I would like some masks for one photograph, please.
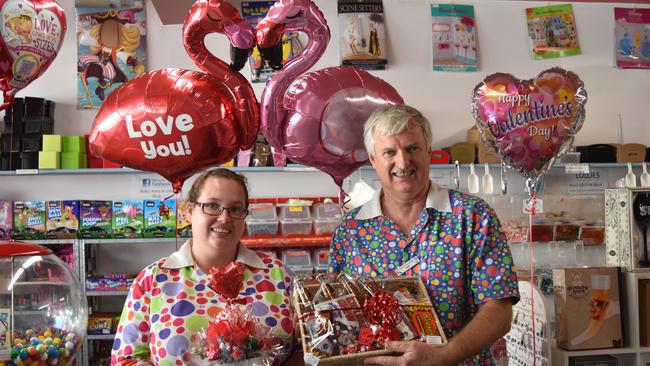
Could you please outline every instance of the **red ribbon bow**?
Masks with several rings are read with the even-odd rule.
[[[233,299],[238,296],[243,287],[243,283],[244,265],[239,262],[234,262],[225,267],[219,268],[214,267],[209,271],[210,282],[210,286],[216,291],[228,299]]]

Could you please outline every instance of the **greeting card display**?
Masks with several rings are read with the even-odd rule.
[[[418,340],[434,345],[441,345],[448,342],[424,285],[419,277],[405,277],[374,280],[342,274],[326,276],[322,274],[297,278],[294,281],[293,305],[300,321],[300,330],[305,363],[314,366],[318,364],[332,365],[359,364],[367,357],[389,354],[384,348],[385,341]]]
[[[382,0],[338,0],[338,18],[340,33],[339,38],[341,66],[352,66],[363,69],[370,70],[385,69],[387,64],[387,57],[388,53],[384,23],[384,13]]]
[[[614,12],[616,23],[615,28],[616,66],[622,68],[650,68],[650,9],[624,8],[614,8]]]
[[[432,28],[432,37],[433,71],[477,71],[476,25],[474,15],[474,7],[470,5],[438,4],[435,5],[431,4]]]
[[[581,50],[579,45],[577,32],[574,19],[573,9],[571,4],[563,4],[561,5],[545,6],[526,9],[526,15],[528,26],[528,30],[532,48],[533,58],[537,60],[575,55],[581,54]]]

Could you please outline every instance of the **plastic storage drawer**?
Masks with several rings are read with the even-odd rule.
[[[246,219],[247,231],[249,236],[261,236],[268,235],[273,236],[278,234],[278,220],[275,205],[271,203],[264,203],[262,204],[250,204],[249,209],[250,213]]]
[[[280,221],[282,232],[284,236],[295,235],[307,235],[311,234],[311,229],[312,225],[310,209],[309,206],[302,206],[289,205],[281,207]]]

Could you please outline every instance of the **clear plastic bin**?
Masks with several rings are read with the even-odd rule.
[[[330,201],[318,204],[314,206],[314,230],[315,234],[329,234],[333,232],[340,222],[341,218],[340,209],[338,205]]]
[[[326,272],[328,267],[329,256],[330,252],[329,249],[318,249],[312,251],[312,261],[314,268],[316,272]]]
[[[285,250],[282,254],[282,260],[286,266],[288,268],[296,275],[310,274],[313,273],[313,269],[311,259],[310,252],[306,250]]]
[[[296,235],[307,235],[311,234],[311,229],[312,225],[311,214],[309,206],[281,206],[280,220],[283,236]]]
[[[246,221],[247,231],[249,236],[262,236],[267,235],[274,236],[278,234],[278,220],[275,205],[271,203],[264,203],[262,204],[252,204],[249,206],[250,214],[247,216]]]

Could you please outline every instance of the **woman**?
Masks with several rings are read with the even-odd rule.
[[[261,323],[271,327],[273,335],[280,337],[285,345],[284,351],[288,351],[293,327],[289,293],[290,279],[282,262],[269,256],[252,251],[240,243],[248,210],[248,195],[245,177],[222,168],[203,172],[193,184],[189,193],[190,208],[189,216],[192,226],[192,237],[177,252],[150,265],[139,274],[132,287],[124,307],[113,346],[111,361],[112,365],[143,364],[167,365],[188,364],[192,356],[191,349],[199,337],[196,333],[208,327],[208,321],[224,309],[226,299],[209,287],[209,278],[206,274],[214,267],[223,268],[235,261],[245,264],[243,286],[236,300],[252,305],[253,313]]]

